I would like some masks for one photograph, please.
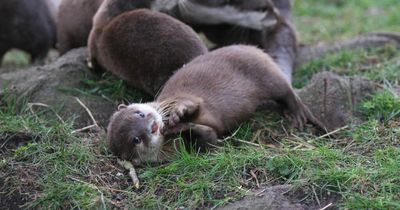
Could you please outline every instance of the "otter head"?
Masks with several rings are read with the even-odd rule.
[[[145,162],[157,162],[160,154],[163,143],[164,137],[161,133],[161,130],[164,126],[161,115],[157,110],[153,104],[149,103],[150,104],[132,104],[128,106],[124,105],[119,105],[118,110],[111,118],[108,127],[108,136],[109,146],[112,152],[119,157],[125,160],[131,161],[135,166]]]

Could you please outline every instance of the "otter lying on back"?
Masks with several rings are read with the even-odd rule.
[[[154,102],[142,104],[121,105],[116,113],[111,117],[108,129],[108,140],[111,151],[121,158],[132,161],[136,165],[146,162],[159,162],[169,157],[163,153],[164,135],[171,133],[190,133],[190,141],[195,142],[200,146],[205,146],[209,144],[217,144],[217,139],[231,131],[253,114],[257,108],[267,100],[274,100],[283,106],[292,120],[293,126],[301,129],[306,122],[310,122],[318,126],[323,126],[312,114],[295,93],[287,79],[270,57],[262,51],[254,47],[242,45],[236,45],[218,49],[198,57],[177,71],[167,82]],[[168,121],[165,125],[163,121]]]

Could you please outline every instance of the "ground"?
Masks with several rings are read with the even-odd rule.
[[[180,151],[170,163],[159,166],[145,166],[137,170],[141,184],[140,189],[135,189],[126,172],[116,163],[116,159],[107,150],[103,129],[86,132],[72,132],[76,129],[73,119],[59,119],[55,114],[45,115],[30,110],[28,105],[20,101],[10,92],[0,97],[0,209],[32,208],[77,208],[81,209],[96,208],[121,208],[125,207],[150,209],[159,208],[185,209],[218,207],[240,199],[247,195],[275,185],[291,186],[284,193],[292,203],[300,203],[301,207],[315,209],[327,206],[343,209],[400,209],[400,99],[394,95],[400,76],[400,53],[394,44],[373,49],[344,50],[304,64],[298,67],[294,75],[294,86],[300,88],[308,84],[313,75],[321,71],[328,71],[343,75],[359,75],[372,81],[384,89],[354,108],[364,118],[362,123],[351,123],[328,136],[316,136],[310,126],[303,131],[292,130],[286,120],[276,114],[260,111],[249,121],[241,125],[235,134],[225,140],[225,145],[213,152],[203,153]],[[332,42],[352,37],[359,34],[375,31],[400,31],[400,2],[396,0],[308,0],[295,2],[294,16],[301,43],[314,44],[321,41]],[[85,81],[88,87],[80,91],[86,94],[105,95],[112,100],[119,101],[127,99],[132,102],[142,99],[126,90],[124,84],[110,89],[110,81],[121,83],[113,79],[106,78],[99,81]],[[18,60],[18,68],[27,64],[25,56],[14,58],[20,53],[10,53],[6,61],[6,68],[12,68],[14,61]]]

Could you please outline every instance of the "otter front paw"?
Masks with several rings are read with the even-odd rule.
[[[190,100],[183,100],[178,102],[170,113],[169,120],[169,126],[173,126],[172,127],[179,123],[185,118],[187,118],[194,113],[199,109],[199,104],[194,102]]]

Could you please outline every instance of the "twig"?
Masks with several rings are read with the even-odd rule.
[[[90,129],[94,127],[98,127],[99,126],[92,124],[94,125],[87,126],[83,128],[77,129],[71,132],[73,135],[75,133],[84,131]]]
[[[227,141],[227,140],[232,139],[235,141],[237,141],[242,143],[251,144],[249,145],[260,147],[260,145],[258,144],[253,143],[248,141],[240,140],[242,139],[232,138],[235,137],[237,133],[241,128],[240,126],[239,128],[237,128],[233,134],[221,140],[218,141],[222,142]]]
[[[125,168],[125,169],[129,170],[129,174],[132,179],[134,185],[136,189],[139,189],[140,185],[139,180],[137,176],[136,172],[133,165],[131,164],[133,163],[127,162],[129,161],[117,159],[118,164],[119,164]]]
[[[267,191],[267,188],[264,188],[264,189],[260,191],[255,194],[258,198],[259,197],[263,196],[263,193]]]
[[[294,141],[290,139],[286,138],[288,139],[284,139],[287,141],[294,144],[295,144],[299,145],[297,146],[293,149],[297,149],[303,146],[309,149],[315,149],[315,146],[312,145],[306,142],[300,142]],[[294,134],[290,134],[294,137],[298,139],[303,139],[298,136]]]
[[[260,188],[260,185],[257,177],[253,170],[250,170],[250,172],[251,176],[255,179],[257,187]]]
[[[332,203],[330,203],[324,207],[318,210],[324,210],[330,207],[331,205],[332,207]]]
[[[342,127],[341,127],[335,130],[321,136],[320,136],[317,138],[315,139],[321,139],[332,135],[338,132],[348,128],[349,126],[347,125]]]
[[[69,176],[66,176],[69,178],[74,181],[76,181],[87,185],[98,191],[100,193],[100,197],[103,207],[103,209],[106,209],[106,206],[103,193],[100,191],[99,187],[96,186],[92,184],[85,182],[73,177]]]
[[[75,98],[80,105],[84,108],[92,120],[94,125],[98,127],[99,127],[91,112],[83,103],[79,98],[75,97]]]
[[[313,192],[315,196],[317,202],[320,207],[321,204],[319,200],[318,196],[315,190],[314,186],[311,186]]]
[[[89,186],[93,188],[94,189],[98,190],[99,189],[103,189],[108,190],[114,192],[119,192],[124,193],[131,194],[133,193],[128,191],[116,189],[114,188],[98,186],[95,185],[78,179],[70,176],[67,176],[68,178],[72,180]]]
[[[221,141],[222,142],[230,139],[234,137],[234,135],[235,137],[237,133],[241,128],[241,126],[239,126],[232,135],[229,136],[219,141]]]
[[[247,141],[235,138],[233,140],[243,143],[258,147],[262,147],[260,146],[262,145],[254,143]]]
[[[49,105],[41,103],[28,103],[28,106],[30,111],[34,116],[35,114],[35,117],[39,119],[39,118],[35,112],[34,113],[33,106],[40,106],[48,108],[53,112],[62,123],[65,123],[65,121],[52,109]]]

